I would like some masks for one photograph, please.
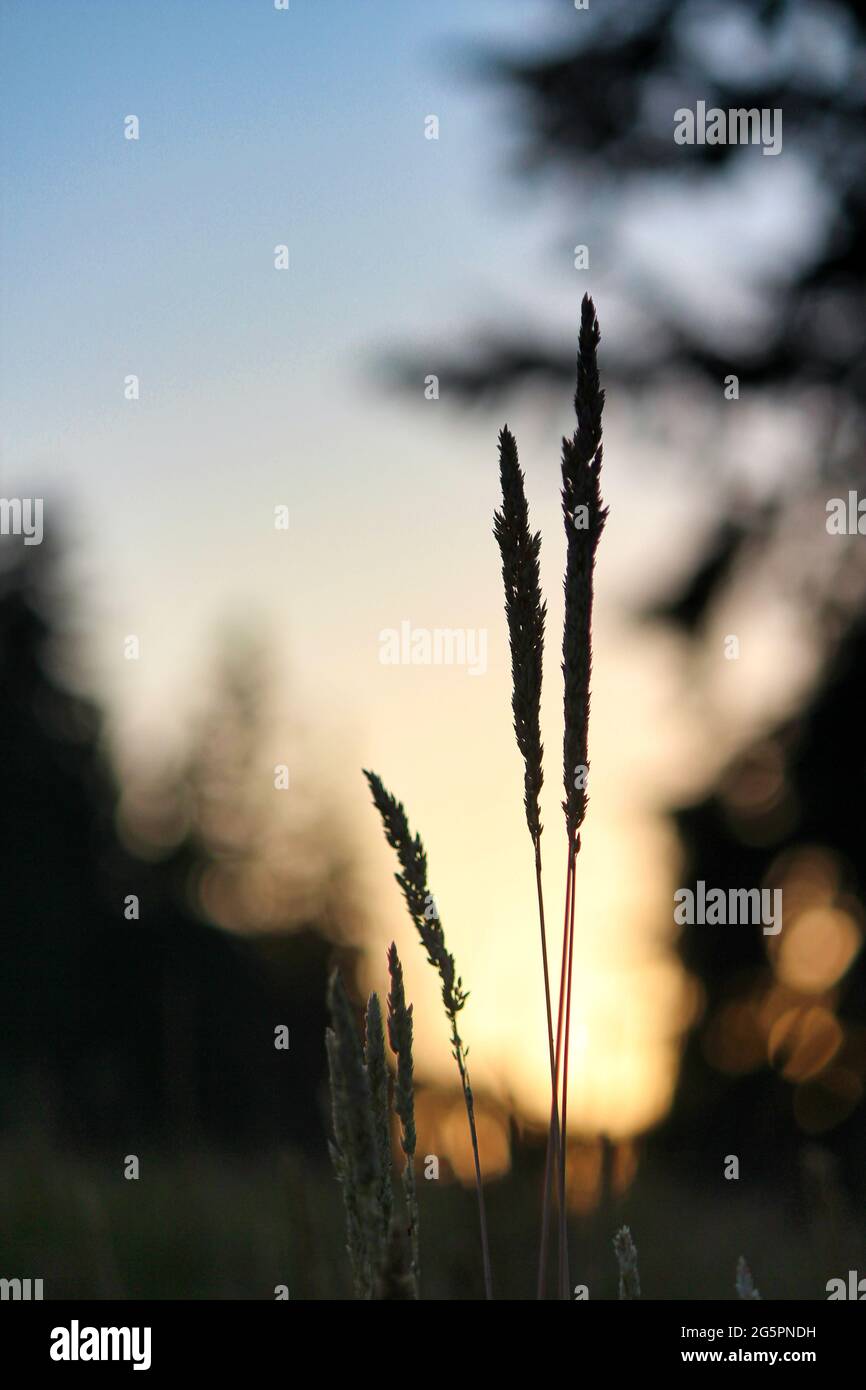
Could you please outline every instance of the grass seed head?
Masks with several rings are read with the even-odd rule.
[[[445,1010],[453,1025],[468,996],[456,971],[454,959],[446,947],[444,933],[434,901],[428,887],[426,853],[419,835],[412,835],[403,805],[386,790],[381,780],[375,773],[365,770],[365,774],[376,807],[380,814],[388,843],[396,851],[402,872],[394,875],[403,892],[408,910],[427,954],[428,961],[439,973]]]
[[[619,1300],[635,1300],[641,1298],[638,1264],[638,1254],[629,1227],[623,1226],[617,1233],[614,1239],[614,1247],[619,1269]]]
[[[740,1256],[737,1262],[735,1283],[738,1296],[742,1300],[761,1300],[761,1295],[755,1286],[751,1270],[744,1257]]]
[[[601,499],[600,476],[602,457],[602,414],[605,395],[599,384],[597,353],[600,332],[593,302],[587,294],[582,303],[575,400],[577,427],[572,438],[562,440],[562,506],[567,542],[563,647],[564,707],[563,763],[565,798],[563,803],[569,840],[574,845],[585,816],[587,803],[588,737],[592,659],[592,618],[595,554],[608,512]]]
[[[524,804],[527,823],[533,842],[537,844],[541,833],[539,797],[543,781],[543,748],[540,731],[540,706],[546,606],[541,597],[539,563],[541,536],[530,529],[523,473],[519,465],[516,441],[506,425],[499,434],[500,477],[502,492],[502,510],[494,514],[494,535],[500,549],[511,657],[513,722],[518,747],[524,761]]]
[[[374,993],[369,998],[366,1014],[365,1063],[369,1084],[374,1134],[378,1152],[379,1194],[379,1209],[383,1250],[389,1234],[393,1204],[389,1091],[389,1075],[385,1057],[385,1047],[381,1008],[378,995]]]
[[[404,1152],[411,1161],[417,1147],[414,1113],[413,1045],[413,1007],[406,1004],[402,965],[397,952],[396,944],[392,943],[388,952],[388,963],[391,987],[388,999],[388,1032],[390,1045],[397,1058],[397,1072],[394,1093],[394,1107],[401,1124],[401,1141]]]

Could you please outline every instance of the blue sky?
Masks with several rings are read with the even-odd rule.
[[[3,132],[2,176],[9,195],[2,227],[4,286],[3,381],[18,430],[7,441],[14,453],[27,442],[26,426],[105,407],[122,366],[137,363],[151,393],[182,392],[199,378],[232,377],[279,361],[296,376],[323,363],[344,368],[355,344],[421,322],[452,277],[495,262],[496,246],[478,235],[479,224],[496,225],[491,127],[480,120],[465,73],[457,73],[448,35],[467,29],[460,5],[314,4],[295,0],[289,13],[249,2],[6,4],[2,19],[6,74],[0,104]],[[273,274],[272,246],[289,244],[293,270],[282,281]],[[423,116],[434,110],[443,124],[440,142],[423,141]],[[129,112],[140,117],[141,139],[124,141],[122,121]],[[478,28],[499,8],[478,6]],[[489,198],[478,185],[481,170],[490,176]]]
[[[539,294],[552,218],[519,211],[519,196],[503,176],[509,130],[501,97],[485,93],[466,67],[465,43],[473,37],[511,41],[527,11],[521,4],[421,5],[293,2],[288,13],[262,1],[84,0],[80,3],[8,4],[1,10],[6,79],[0,89],[2,326],[0,333],[0,467],[7,492],[46,492],[46,527],[59,520],[69,542],[70,582],[88,615],[95,677],[121,719],[136,700],[116,668],[118,633],[159,631],[136,687],[140,705],[165,712],[181,707],[209,629],[228,607],[260,608],[284,624],[295,622],[289,595],[304,591],[311,621],[297,661],[307,667],[333,621],[346,625],[343,565],[391,574],[360,540],[371,521],[410,544],[406,522],[423,505],[425,526],[453,530],[456,516],[442,483],[487,456],[494,416],[470,423],[446,394],[434,413],[384,395],[375,382],[375,365],[394,344],[449,344],[474,313],[489,322],[503,307]],[[275,503],[289,504],[293,518],[292,555],[276,560],[268,520]],[[581,289],[566,262],[563,303],[576,311]],[[440,140],[424,140],[424,118],[434,112],[440,119]],[[276,244],[289,246],[290,271],[273,269]],[[140,140],[124,140],[124,117],[139,118]],[[140,377],[140,400],[123,398],[128,374]],[[457,527],[475,524],[457,498]],[[323,566],[323,535],[335,543]],[[429,594],[429,574],[413,582]]]

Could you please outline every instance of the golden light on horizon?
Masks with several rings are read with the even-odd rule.
[[[522,772],[510,722],[510,673],[504,629],[500,661],[482,682],[464,681],[454,697],[446,683],[438,695],[430,681],[411,679],[412,705],[386,704],[379,719],[389,727],[393,766],[412,770],[392,786],[426,844],[431,885],[449,946],[470,995],[460,1030],[470,1047],[469,1067],[474,1091],[494,1098],[530,1127],[545,1129],[550,1110],[550,1070],[532,849],[522,811]],[[672,906],[679,851],[667,818],[651,809],[658,795],[656,763],[648,758],[644,729],[634,718],[633,701],[642,702],[652,715],[657,695],[635,672],[629,685],[615,662],[600,660],[595,679],[590,803],[578,865],[569,1064],[568,1132],[575,1138],[604,1134],[613,1142],[629,1140],[662,1121],[672,1101],[684,1033],[697,1016],[698,994],[678,956]],[[407,993],[415,1008],[416,1073],[440,1087],[457,1084],[436,979],[419,948],[393,877],[393,852],[382,843],[379,825],[370,820],[366,894],[377,909],[376,939],[364,967],[364,990],[382,989],[384,948],[394,938],[404,965]],[[550,753],[542,798],[544,887],[551,986],[555,1024],[560,974],[565,850],[555,752],[562,739],[561,692],[551,678],[547,707],[542,706],[542,738]],[[613,646],[631,666],[634,648],[624,641]],[[379,767],[387,785],[389,768]]]
[[[622,819],[611,820],[599,806],[594,836],[588,837],[580,881],[575,937],[569,1059],[569,1132],[575,1136],[605,1134],[613,1141],[625,1141],[661,1122],[670,1105],[677,1072],[681,1035],[696,1015],[698,995],[665,938],[665,860],[659,849],[665,838]],[[469,1068],[476,1096],[489,1095],[540,1132],[549,1122],[550,1078],[537,921],[531,896],[532,883],[522,839],[505,862],[514,873],[493,882],[494,901],[477,859],[466,866],[464,855],[440,877],[446,890],[440,899],[447,938],[472,994],[460,1029],[471,1045]],[[397,939],[415,1012],[418,1075],[445,1087],[456,1084],[435,977],[406,924]],[[443,904],[462,900],[463,920],[494,920],[496,936],[461,935]],[[549,947],[555,1011],[562,921],[549,927]],[[384,988],[375,955],[365,976],[365,989]],[[623,857],[633,868],[628,877],[616,871]],[[457,1109],[455,1122],[462,1133],[466,1122]],[[521,886],[522,898],[516,899],[511,884]]]

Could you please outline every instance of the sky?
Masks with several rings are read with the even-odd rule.
[[[434,981],[411,940],[359,767],[376,767],[423,833],[446,935],[472,995],[465,1019],[474,1077],[542,1118],[546,1050],[531,854],[521,810],[522,775],[510,727],[509,661],[491,520],[497,497],[496,433],[505,418],[518,435],[534,523],[546,537],[541,571],[551,613],[543,728],[548,754],[544,809],[549,920],[561,913],[559,626],[562,557],[557,474],[560,435],[572,429],[570,400],[542,409],[530,398],[467,413],[442,383],[438,400],[386,391],[376,365],[397,346],[410,346],[438,374],[441,345],[460,346],[467,322],[549,312],[558,329],[577,319],[585,281],[555,247],[578,240],[579,211],[524,197],[506,174],[513,136],[503,99],[475,81],[464,53],[467,39],[512,43],[526,32],[526,5],[292,0],[287,12],[264,0],[5,1],[0,10],[5,79],[0,90],[0,176],[6,191],[0,224],[0,482],[5,495],[45,495],[47,531],[67,539],[66,581],[82,615],[81,680],[105,700],[118,756],[146,760],[178,748],[206,696],[215,638],[229,624],[263,632],[290,719],[311,725],[306,775],[336,798],[357,829],[373,936],[366,978],[381,989],[384,944],[400,942],[417,1011],[420,1067],[440,1074],[451,1064]],[[767,664],[721,665],[715,752],[708,757],[706,711],[681,699],[689,677],[676,644],[631,625],[619,601],[628,590],[657,590],[670,570],[670,528],[692,549],[712,511],[664,471],[664,443],[641,435],[623,402],[609,401],[604,493],[612,511],[599,562],[591,808],[580,869],[572,1075],[572,1122],[624,1135],[660,1119],[671,1095],[680,1036],[695,1002],[674,954],[669,902],[678,856],[660,806],[704,782],[733,739],[721,711],[752,706]],[[485,634],[485,669],[382,664],[382,633],[402,626]],[[804,200],[807,182],[794,161],[759,173]],[[724,293],[724,236],[707,257],[706,293]],[[654,209],[630,231],[631,255],[651,252]],[[683,212],[684,255],[700,256],[702,231]],[[771,198],[747,232],[759,240],[779,208]],[[540,42],[555,22],[545,6],[530,6]],[[141,660],[124,660],[124,639],[138,636]],[[139,139],[123,138],[128,115],[139,118]],[[275,246],[288,247],[288,270],[275,269]],[[439,117],[439,140],[424,137],[429,114]],[[273,526],[277,506],[288,507],[288,531]],[[139,399],[124,398],[128,376],[139,377]]]

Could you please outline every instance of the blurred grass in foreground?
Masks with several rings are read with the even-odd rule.
[[[339,1189],[329,1171],[285,1152],[244,1164],[205,1152],[175,1158],[142,1152],[139,1180],[125,1180],[121,1155],[111,1169],[98,1161],[69,1157],[33,1143],[0,1151],[0,1277],[44,1278],[46,1299],[274,1299],[275,1285],[286,1284],[292,1299],[340,1299],[352,1297]],[[835,1232],[825,1220],[798,1218],[769,1191],[762,1200],[738,1195],[734,1183],[720,1184],[717,1198],[683,1189],[662,1172],[645,1171],[625,1198],[572,1223],[572,1284],[587,1283],[591,1299],[617,1299],[617,1272],[611,1242],[618,1224],[629,1223],[638,1247],[644,1298],[736,1300],[734,1281],[737,1258],[746,1255],[764,1299],[824,1299],[826,1280],[864,1264],[863,1220]],[[456,1184],[426,1182],[419,1176],[424,1299],[483,1298],[474,1192]],[[523,1155],[508,1177],[487,1186],[496,1297],[528,1300],[535,1295],[540,1154]]]

